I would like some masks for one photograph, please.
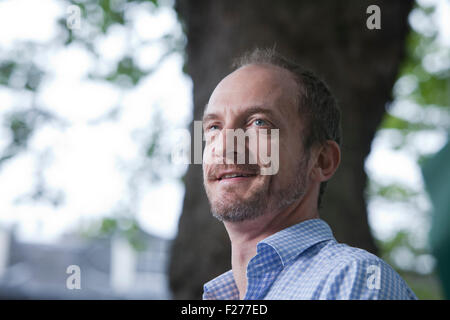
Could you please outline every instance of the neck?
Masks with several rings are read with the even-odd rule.
[[[234,277],[239,290],[241,300],[245,295],[247,284],[246,270],[250,259],[256,255],[256,247],[257,243],[275,233],[303,221],[310,219],[318,218],[319,215],[316,203],[308,199],[315,198],[309,197],[307,193],[303,198],[286,208],[279,211],[271,211],[264,214],[253,220],[249,220],[238,222],[224,222],[225,226],[230,238],[232,247],[232,268]]]

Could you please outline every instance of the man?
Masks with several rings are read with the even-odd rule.
[[[340,164],[340,112],[334,98],[324,83],[309,72],[290,62],[272,50],[257,50],[238,60],[237,69],[221,81],[212,94],[204,113],[203,124],[206,140],[203,162],[204,184],[213,215],[224,223],[232,244],[232,269],[204,285],[203,299],[416,299],[414,294],[396,272],[381,259],[365,251],[336,242],[328,225],[319,218],[319,207],[326,183],[334,174]],[[256,164],[235,162],[239,155],[239,147],[231,148],[235,140],[225,133],[237,129],[245,131],[252,130],[265,139],[259,140],[256,147],[245,142],[246,159],[256,153]],[[262,162],[258,149],[267,142],[272,157],[278,151],[277,168],[273,174],[260,174],[268,164]],[[274,130],[279,134],[271,135]]]

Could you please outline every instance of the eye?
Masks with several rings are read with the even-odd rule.
[[[218,125],[211,125],[206,128],[208,129],[206,130],[211,131],[219,129]]]
[[[263,126],[267,124],[264,120],[260,119],[256,119],[254,122],[255,125],[258,126]]]

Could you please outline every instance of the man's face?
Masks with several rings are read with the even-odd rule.
[[[203,167],[204,184],[213,215],[222,221],[242,221],[252,219],[269,212],[283,209],[301,198],[307,190],[308,155],[304,154],[301,134],[303,130],[296,100],[298,89],[296,82],[288,71],[277,67],[265,65],[249,65],[236,70],[221,81],[212,94],[204,115],[203,126],[207,142],[204,150]],[[266,139],[269,146],[269,153],[275,151],[270,149],[270,143],[273,137],[270,133],[270,129],[279,129],[278,149],[279,165],[277,174],[271,175],[262,175],[261,170],[264,166],[258,155],[256,164],[249,164],[249,154],[255,153],[255,147],[245,143],[246,164],[237,164],[236,157],[237,145],[231,153],[227,150],[226,129],[254,130],[262,139],[259,144]],[[230,157],[234,164],[226,164]]]

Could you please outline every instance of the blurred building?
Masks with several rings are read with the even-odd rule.
[[[10,230],[0,229],[0,299],[171,299],[168,287],[167,268],[170,241],[155,236],[140,230],[142,237],[146,244],[146,249],[137,252],[125,239],[118,237],[90,239],[85,239],[72,235],[66,236],[54,244],[25,243],[18,240]],[[72,265],[78,266],[80,271],[80,289],[68,289],[67,282],[72,273],[66,269]]]

